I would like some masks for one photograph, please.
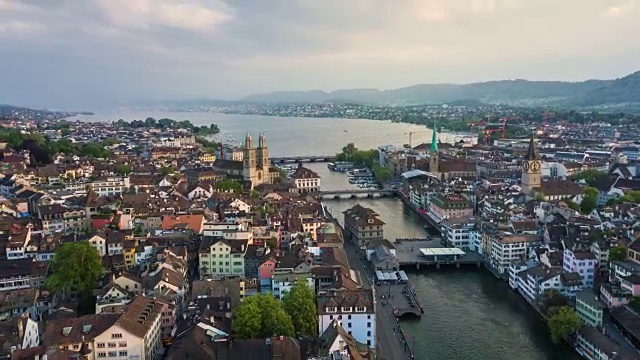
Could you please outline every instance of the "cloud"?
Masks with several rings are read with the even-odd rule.
[[[227,12],[229,8],[223,3],[210,3],[209,7],[197,2],[187,2],[167,0],[98,0],[97,5],[114,25],[138,28],[150,28],[154,26],[166,26],[180,29],[198,31],[209,31],[231,19],[231,15]]]
[[[182,98],[238,98],[255,92],[298,89],[369,87],[389,88],[428,82],[466,82],[508,78],[578,80],[588,78],[612,78],[636,70],[640,47],[635,35],[640,32],[640,10],[636,0],[380,0],[57,0],[0,0],[0,68],[13,70],[0,84],[0,104],[5,102],[57,107],[81,107],[118,103],[138,99]]]

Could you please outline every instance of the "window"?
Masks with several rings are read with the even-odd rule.
[[[116,347],[116,343],[115,342],[111,342],[106,345],[110,348],[114,348]]]
[[[125,350],[126,351],[119,351],[119,356],[127,356],[128,354],[129,353]]]
[[[98,343],[96,344],[97,348],[103,348],[105,347],[105,343]]]
[[[109,357],[115,357],[117,356],[117,352],[116,351],[112,351],[111,353],[111,350],[108,354]]]
[[[351,307],[342,307],[342,312],[350,312],[352,311]]]
[[[326,312],[330,313],[334,313],[336,312],[336,308],[334,307],[327,307],[326,310]]]
[[[125,342],[119,342],[118,345],[120,347],[127,347],[127,343]]]
[[[106,353],[104,352],[98,352],[97,355],[98,358],[104,358],[106,357]]]

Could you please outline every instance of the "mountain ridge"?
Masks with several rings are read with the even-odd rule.
[[[465,100],[474,100],[489,104],[533,106],[545,105],[563,107],[613,107],[628,104],[640,107],[640,70],[631,74],[616,79],[606,80],[593,79],[577,82],[551,81],[531,81],[522,79],[508,80],[498,80],[466,84],[418,84],[390,90],[366,89],[340,89],[328,92],[320,90],[296,91],[281,91],[251,95],[242,99],[242,101],[256,103],[317,103],[335,101],[376,104],[410,105],[439,104]]]

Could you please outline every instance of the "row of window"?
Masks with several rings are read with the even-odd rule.
[[[117,343],[115,342],[110,342],[106,344],[104,342],[96,343],[96,347],[99,348],[105,348],[105,346],[109,348],[115,348],[117,344],[118,347],[127,347],[127,343],[122,341]],[[118,334],[113,334],[112,336],[113,338],[113,335],[117,335]]]
[[[335,313],[337,310],[337,308],[335,307],[326,307],[326,312],[329,313]],[[341,312],[345,313],[352,312],[352,307],[342,307],[341,310]],[[366,307],[355,307],[355,312],[364,312],[366,311]],[[351,317],[349,314],[349,318]]]
[[[128,352],[125,350],[121,351],[111,351],[107,353],[108,352],[98,352],[97,355],[98,358],[114,357],[123,356],[128,356]]]

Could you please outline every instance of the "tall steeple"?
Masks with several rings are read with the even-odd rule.
[[[436,122],[434,122],[434,126],[433,128],[431,144],[430,149],[430,154],[437,153],[438,151],[437,132],[437,126]]]
[[[267,147],[266,146],[266,136],[264,132],[261,132],[259,136],[259,143],[258,147],[261,148]]]
[[[245,142],[245,148],[248,149],[252,149],[253,147],[253,142],[252,137],[249,131],[246,135]]]
[[[533,130],[529,141],[529,145],[527,153],[525,160],[536,160],[539,158],[538,156],[535,139],[534,132]]]

